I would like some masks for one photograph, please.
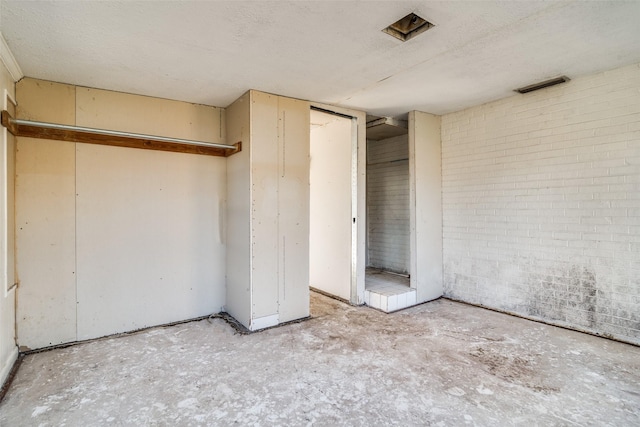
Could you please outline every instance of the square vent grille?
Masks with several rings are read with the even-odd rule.
[[[410,13],[404,17],[382,30],[384,32],[404,42],[412,38],[433,27],[435,25],[414,13]]]

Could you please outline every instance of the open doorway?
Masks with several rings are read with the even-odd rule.
[[[312,109],[310,114],[310,235],[309,239],[310,265],[309,281],[312,288],[348,302],[352,300],[353,244],[352,239],[352,205],[353,193],[351,184],[353,163],[352,154],[354,120],[346,116]]]
[[[367,124],[367,256],[365,303],[370,306],[388,312],[394,311],[416,304],[416,290],[410,287],[410,266],[411,262],[410,243],[410,177],[408,128],[406,120],[386,118],[368,117]]]

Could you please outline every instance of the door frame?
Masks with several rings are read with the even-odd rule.
[[[354,305],[364,305],[366,253],[366,112],[315,102],[310,102],[310,109],[351,119],[351,237],[351,266],[350,303]]]

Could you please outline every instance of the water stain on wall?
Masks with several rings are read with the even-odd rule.
[[[538,319],[548,323],[590,332],[607,337],[640,343],[640,313],[636,309],[640,285],[631,268],[619,274],[607,274],[612,270],[607,265],[590,264],[588,260],[581,262],[566,262],[517,256],[504,261],[459,258],[448,256],[443,263],[444,297]]]
[[[568,268],[559,268],[542,275],[542,279],[537,283],[531,283],[530,299],[528,307],[528,314],[533,316],[570,323],[574,325],[594,329],[597,325],[597,307],[598,293],[596,276],[591,268],[579,265],[574,265]]]

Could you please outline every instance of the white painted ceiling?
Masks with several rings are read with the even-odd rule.
[[[42,79],[225,107],[247,90],[252,89],[359,109],[380,116],[394,116],[415,109],[438,114],[454,111],[514,94],[512,89],[560,75],[575,77],[640,62],[640,1],[299,1],[161,2],[157,1],[59,2],[29,2],[0,0],[0,29],[26,76]],[[419,36],[404,43],[382,32],[383,28],[412,11],[437,25]]]

